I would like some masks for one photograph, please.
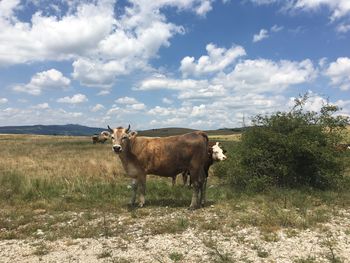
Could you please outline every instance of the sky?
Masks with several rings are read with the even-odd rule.
[[[123,126],[130,124],[133,129],[145,129],[167,127],[183,127],[206,130],[249,125],[250,118],[257,114],[268,114],[291,109],[295,97],[308,92],[310,97],[305,109],[318,111],[327,101],[342,108],[341,114],[350,116],[350,0],[129,0],[0,0],[0,126],[45,124],[80,124],[92,127]]]

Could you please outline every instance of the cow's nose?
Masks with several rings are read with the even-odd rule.
[[[119,145],[113,145],[113,148],[114,152],[119,153],[122,151],[122,147]]]

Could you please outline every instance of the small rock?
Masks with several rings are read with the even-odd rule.
[[[37,236],[41,236],[45,234],[44,233],[41,229],[37,229],[36,234]]]
[[[45,214],[46,212],[46,210],[44,209],[36,209],[32,211],[35,212],[33,213],[37,215],[41,214]]]

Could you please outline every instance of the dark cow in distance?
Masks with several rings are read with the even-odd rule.
[[[350,144],[338,144],[335,146],[335,150],[339,152],[344,152],[348,150],[350,150]]]
[[[127,174],[133,179],[131,205],[135,204],[137,190],[140,186],[140,208],[144,205],[145,201],[146,181],[146,175],[150,174],[167,177],[172,177],[186,170],[190,171],[190,175],[193,186],[193,191],[190,209],[194,209],[199,208],[202,202],[203,192],[203,186],[205,178],[205,174],[204,165],[208,158],[208,137],[204,132],[200,131],[191,132],[183,135],[158,138],[144,137],[138,137],[136,132],[130,130],[130,124],[127,129],[120,127],[112,129],[108,126],[112,135],[113,151],[118,155]]]
[[[107,131],[102,131],[100,134],[96,134],[91,137],[92,139],[93,144],[99,143],[103,143],[102,144],[106,142],[110,137],[110,133]]]

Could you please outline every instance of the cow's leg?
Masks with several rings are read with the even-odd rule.
[[[130,204],[131,206],[135,206],[135,204],[137,192],[138,185],[136,179],[133,179],[131,185],[132,192]]]
[[[183,172],[182,172],[183,186],[186,186],[188,178],[188,171],[187,170]]]
[[[206,201],[206,194],[207,182],[209,170],[209,167],[205,167],[204,169],[206,170],[204,172],[203,176],[204,174],[203,184],[202,191],[201,206],[204,206]]]
[[[201,206],[203,207],[205,205],[206,201],[206,191],[207,183],[207,179],[206,177],[202,185],[202,189],[201,200]]]
[[[197,181],[193,183],[193,190],[191,203],[189,209],[192,210],[199,208],[199,196],[198,196],[200,191],[200,187],[199,182],[197,182]]]
[[[138,182],[139,180],[140,192],[140,198],[139,196],[140,201],[139,206],[142,207],[144,206],[145,202],[146,183],[146,175],[142,175],[139,179]]]
[[[176,175],[172,177],[172,186],[174,187],[176,183]]]

